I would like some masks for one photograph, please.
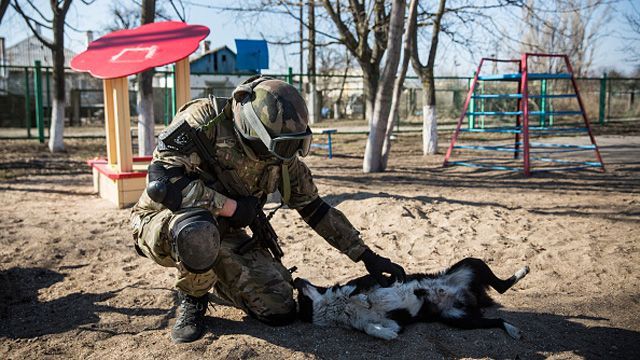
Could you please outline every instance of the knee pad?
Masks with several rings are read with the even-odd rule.
[[[189,212],[179,217],[170,228],[170,234],[172,238],[175,252],[176,259],[189,271],[197,274],[204,273],[213,268],[216,259],[220,248],[220,234],[215,220],[211,214],[207,211],[203,211]]]

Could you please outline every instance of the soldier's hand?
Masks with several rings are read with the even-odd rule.
[[[388,286],[397,281],[404,281],[406,276],[404,269],[399,265],[393,263],[390,259],[379,256],[369,249],[367,249],[359,259],[364,263],[365,267],[372,277],[382,286]],[[388,277],[384,275],[385,273],[390,275]]]
[[[236,199],[237,206],[235,211],[229,219],[229,223],[234,227],[238,228],[247,226],[251,224],[256,217],[260,201],[255,197],[249,196]]]

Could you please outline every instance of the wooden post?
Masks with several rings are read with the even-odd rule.
[[[115,139],[116,138],[115,125],[114,105],[113,96],[113,84],[114,80],[108,79],[103,81],[103,87],[105,123],[105,130],[106,136],[108,165],[116,166],[117,157]]]
[[[175,67],[174,84],[176,95],[176,103],[175,112],[179,109],[186,103],[191,100],[190,87],[190,65],[189,60],[190,59],[186,58],[176,62]]]
[[[129,99],[128,86],[128,81],[126,77],[113,79],[113,94],[115,123],[116,143],[116,170],[119,172],[129,172],[133,170],[132,157],[132,151],[130,127]]]
[[[128,90],[128,81],[126,77],[122,78],[110,79],[104,80],[105,125],[107,138],[107,142],[108,164],[114,166],[118,172],[128,172],[133,170],[130,126],[129,101]]]

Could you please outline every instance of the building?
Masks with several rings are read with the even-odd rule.
[[[43,66],[53,66],[53,62],[51,49],[42,44],[36,37],[34,34],[21,41],[11,46],[6,48],[5,57],[4,62],[9,65],[16,66],[34,66],[35,61],[39,60]],[[65,48],[64,50],[65,62],[64,66],[69,68],[69,62],[76,54],[72,51]]]
[[[190,59],[190,69],[191,73],[222,74],[229,74],[237,72],[236,65],[236,54],[226,46],[223,46],[212,50],[208,50],[207,42],[205,42],[203,53]]]

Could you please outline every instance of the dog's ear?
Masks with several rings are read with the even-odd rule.
[[[319,302],[324,298],[322,296],[314,286],[310,284],[307,284],[298,291],[302,291],[303,295],[311,299],[314,303]]]

